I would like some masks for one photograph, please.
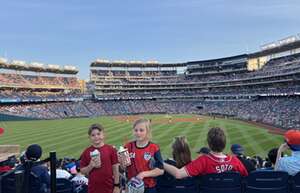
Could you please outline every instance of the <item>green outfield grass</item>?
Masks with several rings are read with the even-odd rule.
[[[73,157],[78,158],[83,149],[89,145],[87,133],[87,128],[93,123],[101,123],[106,128],[106,143],[118,146],[122,144],[127,140],[132,140],[131,123],[126,121],[118,121],[111,117],[103,117],[99,118],[83,118],[59,120],[28,121],[8,122],[1,122],[0,127],[5,128],[5,133],[0,138],[0,144],[19,144],[23,151],[28,144],[39,143],[43,148],[45,158],[50,151],[56,151],[59,157]],[[283,136],[270,134],[266,129],[257,127],[240,121],[225,119],[214,119],[207,117],[203,117],[193,122],[179,122],[173,121],[170,123],[167,121],[161,121],[162,119],[166,120],[167,115],[145,115],[145,117],[153,119],[153,141],[159,144],[161,148],[164,157],[169,157],[171,154],[171,144],[174,136],[184,135],[187,136],[194,158],[196,157],[196,151],[203,146],[207,146],[206,139],[207,130],[212,127],[220,127],[225,129],[227,136],[227,141],[226,152],[229,152],[230,144],[235,143],[242,144],[246,150],[246,154],[251,155],[259,155],[265,157],[269,149],[279,146],[283,141]],[[183,118],[187,118],[196,117],[193,115],[172,115],[172,119]]]

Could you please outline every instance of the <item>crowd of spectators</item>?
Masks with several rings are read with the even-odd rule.
[[[242,119],[256,122],[260,122],[276,126],[282,128],[300,128],[300,121],[299,117],[300,109],[299,97],[268,97],[264,98],[260,98],[255,100],[247,101],[210,101],[198,103],[204,108],[200,110],[200,113],[207,114],[219,114],[233,116]]]
[[[0,90],[0,101],[6,101],[11,102],[9,101],[22,102],[27,102],[29,101],[33,102],[48,101],[67,101],[71,99],[78,99],[83,98],[83,96],[78,90],[68,91],[70,92],[58,91],[44,91],[24,90],[11,90],[3,89],[5,90]]]
[[[158,102],[150,101],[144,101],[134,100],[132,101],[105,101],[99,102],[95,101],[73,102],[57,102],[51,103],[33,104],[11,105],[2,105],[0,108],[0,113],[23,116],[25,117],[47,119],[67,118],[72,117],[87,117],[107,115],[137,114],[150,113],[170,113],[175,114],[179,113],[196,112],[194,105],[193,107],[194,102],[172,102],[162,101]]]
[[[0,84],[3,85],[7,85],[20,87],[27,88],[25,87],[31,88],[29,87],[46,86],[64,87],[69,88],[77,88],[79,87],[79,83],[76,77],[72,77],[54,76],[48,76],[32,75],[28,75],[13,73],[1,73],[0,76]]]
[[[267,97],[243,98],[239,100],[228,100],[212,99],[187,101],[149,100],[120,100],[94,101],[90,100],[78,102],[61,102],[34,104],[8,105],[2,105],[0,108],[0,113],[40,119],[54,119],[74,117],[88,117],[108,115],[140,114],[149,113],[166,113],[170,114],[191,113],[195,113],[212,115],[216,114],[235,117],[240,119],[264,123],[287,129],[288,128],[300,128],[300,121],[299,117],[300,109],[299,96],[282,96],[280,97]]]
[[[262,95],[266,96],[277,95],[292,95],[300,92],[300,86],[296,81],[291,83],[285,83],[284,86],[280,83],[273,83],[271,87],[267,87],[263,85],[232,87],[210,88],[209,87],[200,89],[190,89],[182,90],[184,89],[168,90],[169,89],[161,90],[151,90],[142,92],[137,90],[135,91],[130,91],[122,92],[97,95],[98,99],[126,99],[124,100],[133,99],[147,99],[151,98],[153,99],[174,98],[179,99],[192,98],[197,99],[205,97],[220,96],[255,96]]]
[[[141,73],[136,72],[136,74],[132,72],[126,74],[125,72],[117,77],[110,76],[110,74],[108,71],[98,71],[94,73],[100,76],[98,82],[103,84],[107,83],[107,85],[111,81],[118,80],[120,85],[136,84],[134,85],[147,84],[167,84],[194,83],[198,84],[211,83],[218,83],[226,81],[235,81],[240,80],[241,82],[250,79],[256,79],[268,77],[279,76],[280,74],[284,74],[294,72],[300,69],[300,55],[295,55],[271,60],[259,70],[255,71],[247,71],[244,65],[242,72],[236,71],[234,64],[231,68],[226,69],[226,72],[222,73],[213,74],[214,72],[218,72],[214,69],[206,68],[206,72],[201,69],[200,68],[201,74],[194,75],[190,75],[182,76],[174,74],[174,71],[157,73]]]
[[[120,76],[116,77],[112,76],[99,76],[96,82],[96,89],[95,93],[99,99],[106,100],[104,99],[117,100],[121,99],[125,100],[146,99],[180,99],[184,100],[189,99],[199,99],[209,97],[221,96],[246,97],[253,97],[254,95],[261,96],[265,96],[294,95],[300,92],[299,82],[300,78],[299,74],[300,70],[300,54],[276,59],[272,59],[260,69],[255,71],[237,72],[227,73],[191,75],[163,76],[157,76],[146,74],[140,75],[128,74],[124,76]],[[226,69],[232,65],[226,65]],[[212,69],[217,68],[218,67],[214,65]]]

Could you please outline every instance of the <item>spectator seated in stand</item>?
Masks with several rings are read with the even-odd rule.
[[[13,169],[17,163],[17,161],[16,156],[12,155],[14,156],[9,156],[7,159],[0,162],[0,174],[3,173],[7,172]]]
[[[76,161],[76,166],[77,174],[70,180],[74,183],[75,187],[75,191],[77,192],[80,192],[84,187],[88,185],[88,178],[85,177],[80,171],[80,161]]]
[[[231,147],[231,152],[235,155],[236,155],[239,160],[240,160],[247,170],[249,174],[252,171],[256,170],[255,165],[248,159],[247,158],[244,154],[244,148],[239,144],[233,144]]]
[[[60,160],[57,160],[56,165],[56,178],[59,179],[59,178],[70,179],[72,176],[69,172],[63,169],[62,170],[62,166],[63,162],[62,159],[58,159]],[[50,172],[49,170],[49,173],[51,176]]]
[[[274,170],[275,165],[276,161],[277,154],[278,152],[278,148],[273,148],[269,151],[267,156],[268,156],[266,160],[267,160],[265,164],[264,163],[264,168],[261,169],[264,170]],[[282,153],[281,158],[283,155]]]
[[[184,178],[179,180],[174,178],[174,177],[167,172],[165,172],[164,175],[160,176],[157,179],[158,187],[158,191],[159,193],[186,192],[184,193],[193,192],[197,192],[198,187],[197,187],[195,179],[191,177]],[[191,154],[189,146],[187,140],[185,136],[178,136],[180,137],[175,137],[172,146],[172,155],[173,159],[169,159],[165,161],[165,162],[178,168],[180,168],[187,164],[191,162]]]
[[[30,183],[29,185],[30,189],[30,193],[48,193],[50,188],[50,175],[48,174],[48,170],[46,166],[40,164],[39,162],[42,155],[42,149],[40,145],[36,144],[33,144],[27,147],[25,154],[25,162],[32,162],[32,165],[30,173]],[[23,164],[16,168],[19,170],[25,170],[24,164]]]
[[[207,135],[207,140],[209,147],[212,151],[207,155],[203,155],[199,156],[196,160],[191,161],[190,163],[179,169],[169,164],[164,163],[164,169],[169,173],[178,179],[181,179],[190,176],[196,176],[209,174],[214,173],[221,173],[229,171],[235,171],[239,172],[243,176],[247,176],[248,174],[247,170],[237,157],[229,155],[224,154],[223,151],[226,145],[226,137],[223,129],[219,128],[211,128]]]
[[[285,133],[284,137],[285,141],[278,149],[275,167],[276,172],[277,171],[285,171],[289,173],[289,175],[295,176],[300,170],[300,131],[298,130],[290,130]],[[292,155],[290,156],[285,157],[281,157],[282,153],[289,149],[292,151]]]

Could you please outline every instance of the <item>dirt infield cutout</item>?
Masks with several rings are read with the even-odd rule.
[[[201,122],[208,118],[201,116],[196,116],[177,118],[179,117],[173,117],[169,115],[165,115],[160,118],[151,119],[151,122],[154,124],[165,124],[172,123],[185,122],[192,123]],[[132,115],[130,116],[115,116],[114,119],[116,119],[118,121],[124,122],[128,122],[132,123],[137,120],[144,117],[141,115]]]

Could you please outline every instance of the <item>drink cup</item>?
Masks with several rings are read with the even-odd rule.
[[[100,152],[96,149],[94,151],[90,152],[91,159],[95,160],[96,164],[96,168],[100,168],[101,166],[101,156]]]
[[[131,162],[129,154],[128,149],[127,149],[122,146],[121,145],[118,151],[118,155],[119,153],[120,160],[119,160],[122,165],[126,167],[131,165]]]

